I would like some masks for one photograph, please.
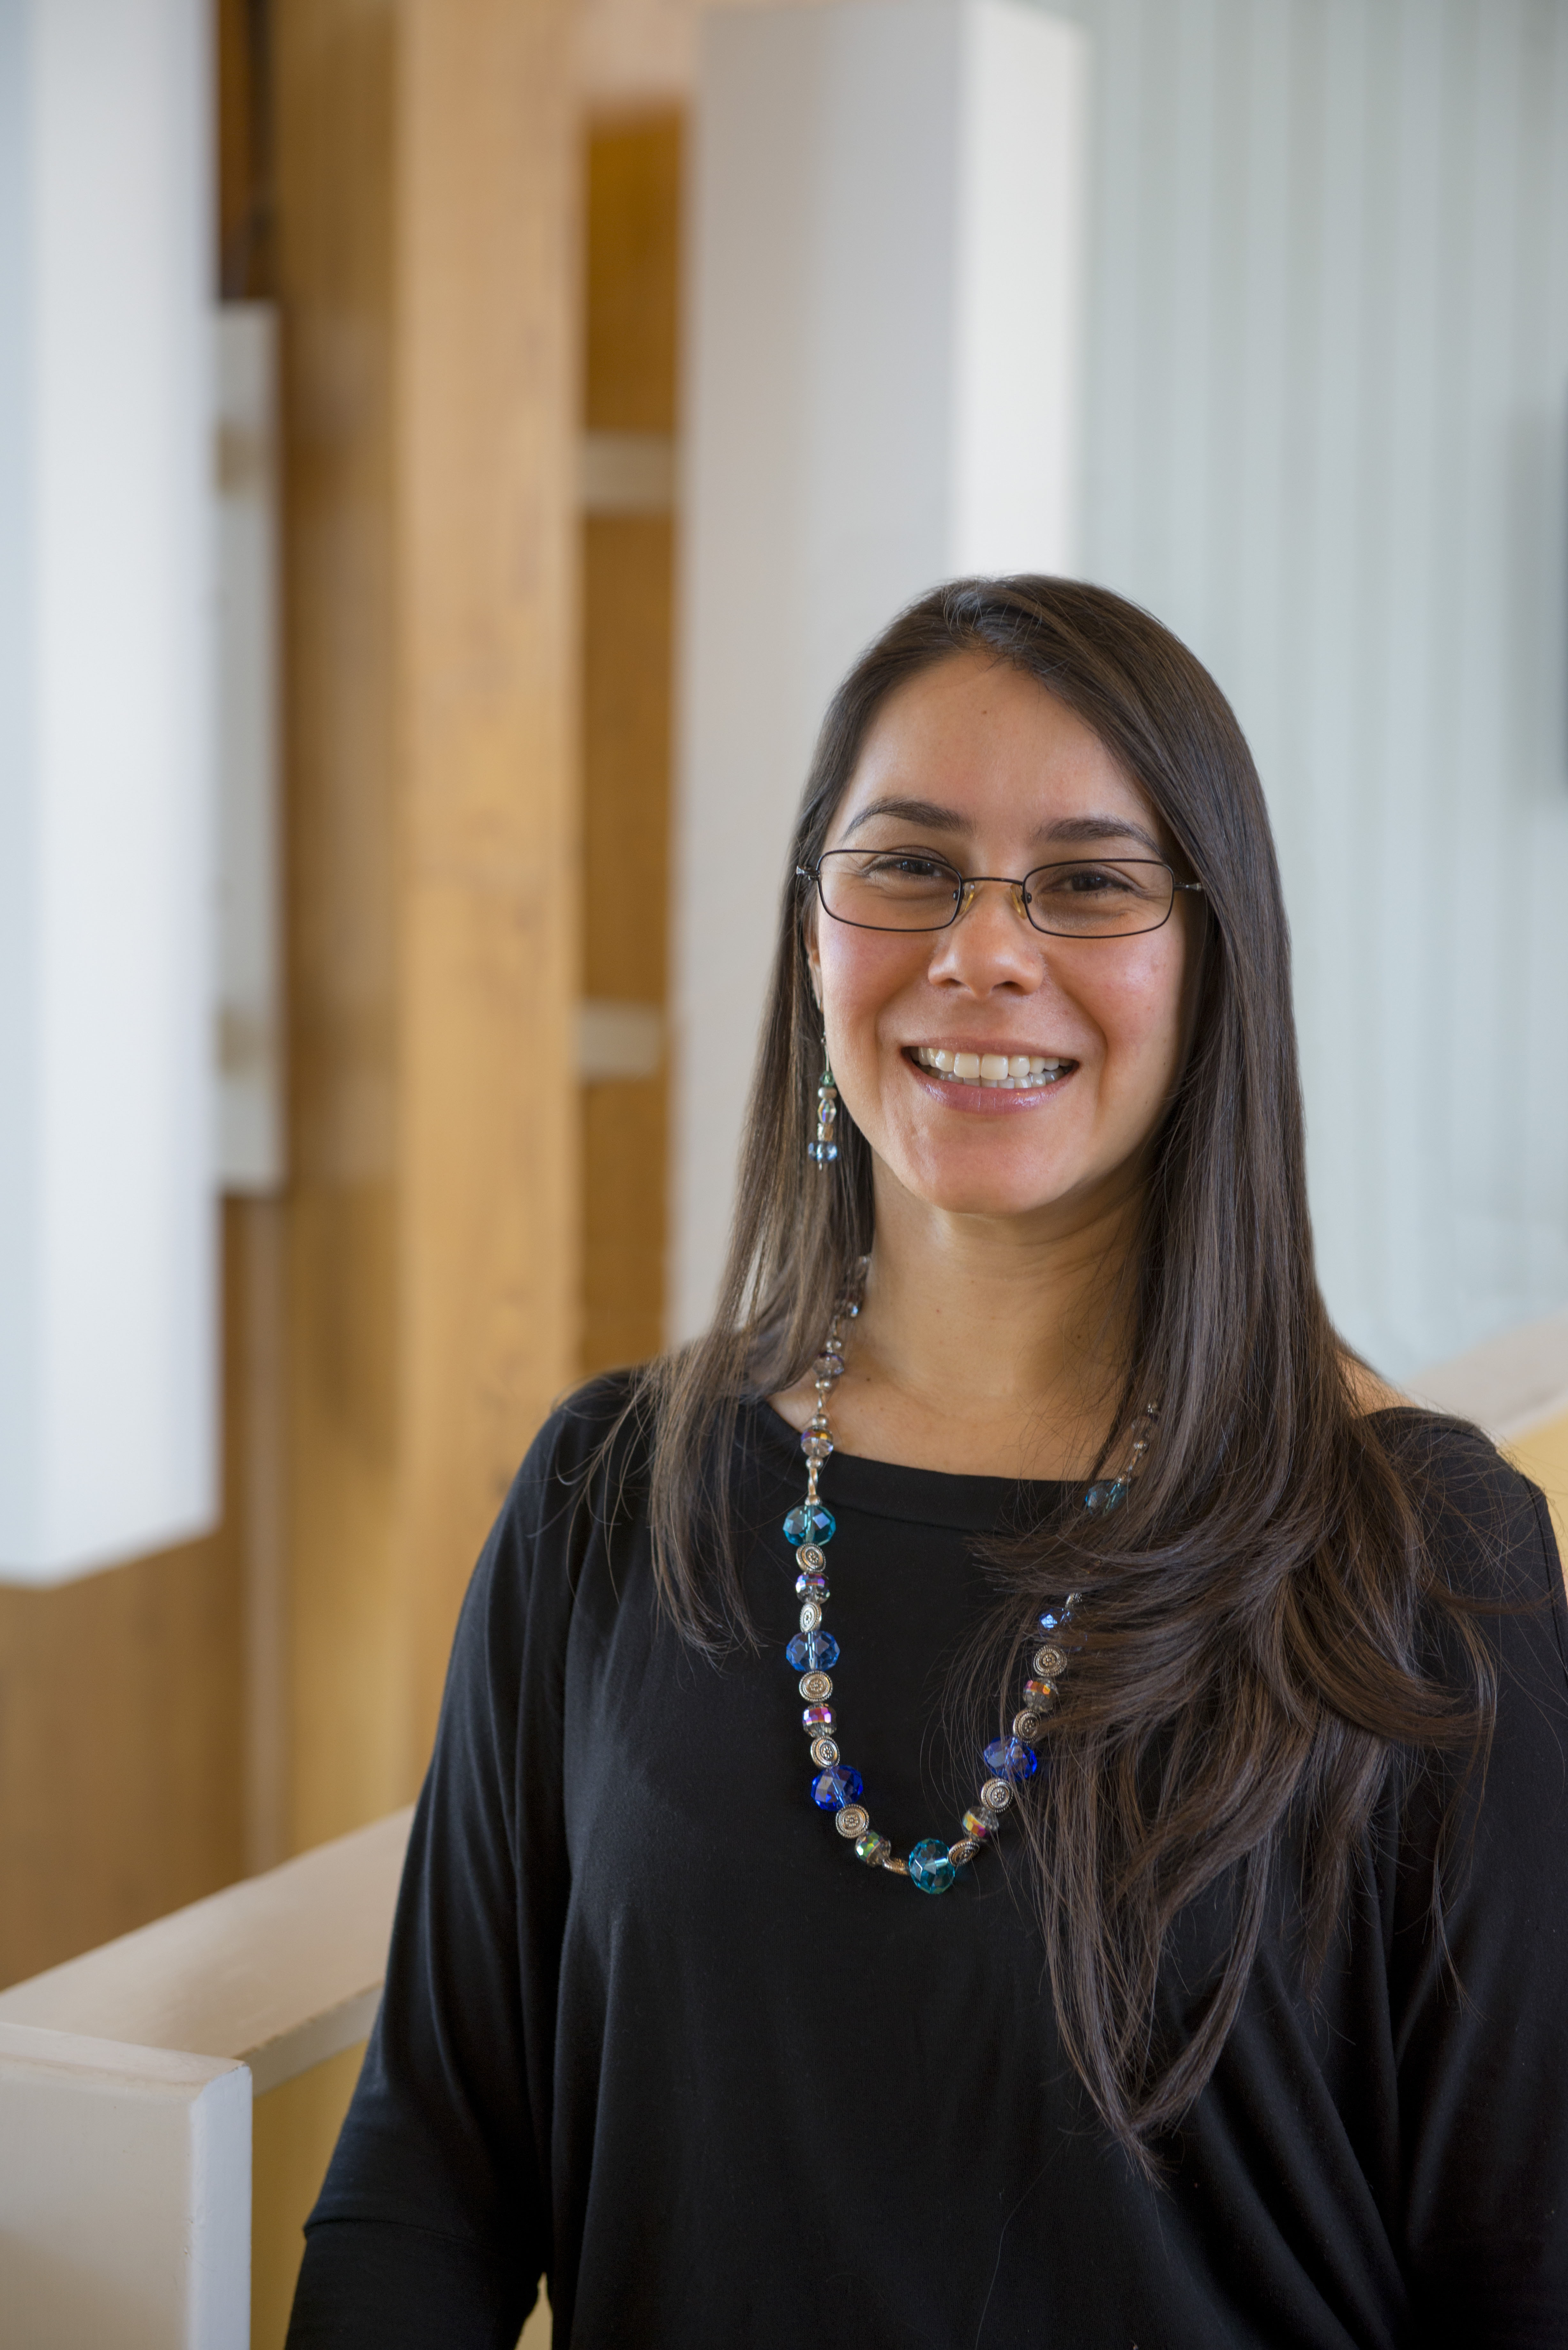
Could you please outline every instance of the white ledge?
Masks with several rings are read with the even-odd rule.
[[[411,1812],[407,1809],[208,1898],[0,1993],[0,2022],[244,2063],[258,2095],[361,2041],[369,2032],[379,1995]]]
[[[1412,1376],[1406,1385],[1415,1399],[1456,1416],[1474,1420],[1500,1442],[1518,1439],[1568,1412],[1568,1310],[1518,1327]]]

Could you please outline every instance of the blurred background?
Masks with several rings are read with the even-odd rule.
[[[859,647],[903,600],[960,570],[1063,569],[1137,598],[1190,642],[1236,703],[1270,795],[1292,914],[1320,1265],[1346,1336],[1398,1382],[1568,1307],[1568,11],[1563,0],[852,0],[790,9],[664,0],[20,0],[0,13],[0,1984],[11,1983],[406,1804],[427,1759],[452,1624],[472,1559],[536,1423],[574,1380],[700,1328],[712,1294],[788,826],[826,696]]]

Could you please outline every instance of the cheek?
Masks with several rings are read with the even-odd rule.
[[[1179,1051],[1183,1026],[1183,957],[1178,941],[1175,946],[1152,949],[1124,962],[1115,972],[1107,972],[1094,993],[1094,1014],[1106,1043],[1107,1062],[1135,1085],[1164,1079]]]

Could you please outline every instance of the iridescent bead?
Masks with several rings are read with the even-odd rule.
[[[1126,1479],[1118,1476],[1113,1480],[1095,1484],[1085,1492],[1084,1505],[1089,1514],[1108,1515],[1125,1502],[1128,1489]]]
[[[836,1713],[831,1704],[820,1703],[807,1706],[803,1712],[803,1727],[808,1733],[831,1732],[836,1727]]]
[[[983,1758],[989,1771],[997,1777],[1017,1784],[1032,1777],[1038,1767],[1038,1757],[1033,1749],[1015,1738],[992,1740],[983,1750]]]
[[[840,1759],[839,1749],[835,1740],[830,1737],[823,1736],[814,1740],[810,1749],[811,1760],[821,1769],[837,1763]]]
[[[839,1763],[824,1770],[812,1783],[812,1798],[820,1809],[836,1812],[846,1804],[855,1803],[863,1792],[863,1783],[860,1774],[853,1767]]]
[[[808,1427],[800,1436],[801,1449],[808,1460],[822,1461],[830,1456],[834,1449],[832,1438],[826,1430]]]
[[[997,1825],[993,1816],[985,1811],[971,1809],[963,1814],[963,1825],[967,1835],[978,1844],[987,1841],[993,1833]]]
[[[788,1645],[784,1654],[794,1670],[831,1669],[838,1660],[839,1645],[830,1633],[818,1629],[796,1635]]]
[[[933,1895],[944,1892],[955,1882],[956,1871],[947,1847],[936,1838],[926,1838],[913,1846],[908,1857],[908,1871],[911,1880],[923,1891]]]
[[[795,1586],[796,1594],[823,1603],[830,1596],[826,1574],[820,1569],[805,1569],[796,1577]]]
[[[992,1778],[987,1780],[981,1791],[981,1803],[988,1811],[998,1812],[1004,1811],[1012,1800],[1012,1789],[1004,1779]]]
[[[1027,1706],[1038,1713],[1048,1713],[1056,1703],[1059,1693],[1052,1681],[1039,1678],[1031,1678],[1024,1685],[1023,1694]]]
[[[836,1522],[831,1513],[819,1503],[813,1509],[803,1503],[789,1513],[782,1524],[785,1540],[797,1544],[808,1542],[823,1544],[831,1539],[836,1530]]]
[[[836,1349],[827,1347],[816,1357],[812,1367],[814,1378],[819,1381],[836,1382],[843,1374],[845,1368],[844,1357]]]
[[[873,1830],[869,1830],[858,1837],[855,1846],[857,1856],[868,1866],[881,1864],[890,1849],[888,1839]]]

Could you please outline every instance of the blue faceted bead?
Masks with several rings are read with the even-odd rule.
[[[1068,1623],[1070,1611],[1064,1607],[1049,1607],[1040,1614],[1038,1620],[1041,1629],[1049,1634],[1054,1634]]]
[[[934,1895],[947,1891],[955,1881],[956,1871],[947,1847],[939,1839],[928,1838],[915,1845],[909,1854],[907,1866],[910,1880],[922,1891]]]
[[[832,1513],[819,1504],[813,1511],[804,1503],[791,1511],[782,1523],[785,1539],[796,1545],[808,1541],[821,1544],[830,1540],[836,1530],[836,1523]]]
[[[820,1628],[808,1633],[798,1634],[789,1644],[785,1652],[788,1663],[796,1671],[830,1669],[837,1661],[840,1653],[838,1644],[832,1635]]]
[[[1128,1489],[1127,1481],[1120,1476],[1111,1481],[1091,1486],[1085,1496],[1085,1509],[1090,1514],[1109,1514],[1125,1502]]]
[[[1015,1785],[1033,1776],[1038,1767],[1038,1756],[1034,1749],[1016,1738],[992,1740],[983,1750],[983,1760],[991,1774]]]
[[[849,1804],[857,1802],[863,1792],[863,1783],[860,1773],[851,1766],[838,1764],[824,1771],[813,1781],[812,1793],[814,1803],[825,1811],[836,1812]]]

